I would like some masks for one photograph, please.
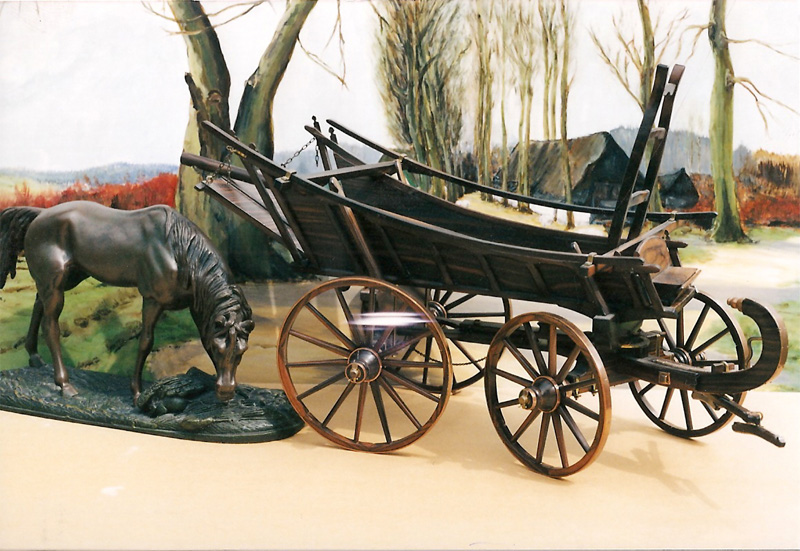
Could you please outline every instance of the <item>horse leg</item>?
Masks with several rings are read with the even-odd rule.
[[[155,300],[147,298],[143,298],[142,315],[142,330],[140,336],[139,345],[134,374],[131,384],[135,406],[142,389],[142,377],[144,365],[147,358],[153,347],[154,341],[154,332],[155,326],[163,310],[162,306]]]
[[[77,390],[70,384],[68,373],[63,362],[60,344],[60,331],[58,321],[64,305],[64,291],[57,285],[52,285],[50,289],[39,295],[42,303],[44,338],[51,352],[54,370],[54,383],[60,387],[63,395],[69,397],[77,396]]]
[[[29,327],[25,342],[25,348],[29,355],[29,365],[32,367],[42,367],[46,364],[38,353],[38,339],[43,313],[43,306],[38,294],[35,299]]]

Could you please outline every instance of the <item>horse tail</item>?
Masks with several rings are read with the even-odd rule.
[[[0,289],[4,288],[9,274],[12,279],[16,276],[16,263],[19,255],[24,249],[24,239],[31,222],[41,213],[43,209],[32,207],[11,207],[0,211]]]

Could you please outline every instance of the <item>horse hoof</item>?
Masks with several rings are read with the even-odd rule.
[[[38,368],[45,367],[46,363],[42,359],[40,355],[34,354],[29,357],[29,366],[34,368]]]
[[[61,392],[64,397],[68,398],[72,398],[78,395],[78,391],[72,384],[68,383],[64,383],[61,387]]]

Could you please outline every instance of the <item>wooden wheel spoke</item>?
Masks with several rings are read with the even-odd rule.
[[[358,401],[353,440],[355,441],[359,441],[362,427],[368,387],[370,385],[361,383],[359,390]]]
[[[584,405],[576,401],[569,398],[562,398],[562,403],[568,407],[596,421],[600,421],[600,414],[590,409]]]
[[[566,468],[569,464],[561,419],[560,415],[557,413],[552,415],[553,426],[562,467]]]
[[[659,414],[659,419],[663,421],[665,419],[675,388],[668,388],[662,405],[662,408]]]
[[[418,430],[422,428],[422,425],[407,405],[402,399],[394,388],[386,381],[380,377],[377,381],[384,389],[390,397],[417,429]]]
[[[519,404],[519,400],[518,398],[514,398],[512,399],[497,403],[495,406],[495,409],[502,409],[513,406],[518,406]]]
[[[701,400],[700,401],[701,404],[705,410],[709,415],[713,421],[715,423],[719,421],[719,416],[713,409],[710,405],[705,402]]]
[[[670,350],[677,348],[677,344],[675,339],[671,332],[667,326],[665,321],[663,318],[659,318],[657,321],[660,328],[664,334],[667,341],[668,346]]]
[[[648,392],[657,386],[655,383],[649,383],[639,392],[639,396],[643,396]]]
[[[541,463],[543,457],[548,433],[551,414],[545,413],[542,417],[542,421],[537,446],[536,455],[536,459],[537,463]]]
[[[439,397],[431,393],[412,381],[396,373],[384,370],[382,373],[382,377],[386,377],[394,382],[407,388],[434,402],[439,402]]]
[[[467,294],[455,300],[451,303],[446,305],[446,309],[450,310],[454,309],[472,299],[476,297],[476,294]]]
[[[473,357],[463,345],[460,341],[454,340],[450,340],[450,341],[467,359],[476,369],[481,370],[482,368],[480,362]]]
[[[504,339],[503,341],[506,347],[532,379],[536,379],[539,375],[536,370],[524,356],[518,348],[512,343],[508,339]]]
[[[711,307],[710,304],[704,304],[703,308],[685,344],[685,347],[691,349],[695,341],[696,340],[709,312]]]
[[[560,384],[566,379],[566,377],[574,365],[577,359],[581,352],[581,348],[576,345],[573,349],[556,376],[555,381]]]
[[[304,392],[297,395],[297,399],[301,401],[305,398],[345,378],[345,374],[343,370],[342,372],[337,373],[320,383],[309,389]]]
[[[385,345],[389,338],[395,331],[397,327],[386,327],[381,334],[381,336],[372,348],[379,353],[381,348]]]
[[[386,441],[386,443],[391,443],[392,441],[390,430],[386,414],[385,407],[380,390],[380,385],[373,382],[370,385],[381,425],[383,430]]]
[[[555,324],[550,324],[549,327],[548,356],[548,373],[551,377],[556,375],[557,353],[557,329]]]
[[[539,410],[532,410],[526,418],[511,437],[511,442],[517,442],[522,435],[533,423],[540,414],[542,412]]]
[[[680,392],[683,409],[685,423],[688,431],[692,431],[693,427],[692,416],[690,406],[690,398],[687,390],[681,390]]]
[[[683,347],[685,344],[685,310],[681,310],[678,316],[676,326],[676,343],[678,347]]]
[[[346,399],[355,387],[355,383],[349,382],[323,421],[321,426],[326,427],[333,417],[338,411]]]
[[[572,416],[566,408],[562,407],[557,410],[559,414],[585,453],[589,453],[590,446],[585,437]]]
[[[412,346],[424,338],[433,335],[430,329],[426,328],[426,330],[418,335],[394,345],[390,348],[382,352],[382,357],[386,358],[395,354],[399,352],[407,347]]]
[[[287,369],[306,368],[331,367],[332,368],[344,368],[347,364],[347,360],[342,358],[334,358],[336,359],[317,360],[313,360],[297,362],[290,362],[285,364]]]
[[[721,338],[730,333],[730,329],[727,327],[722,330],[691,351],[692,357],[695,357],[703,351],[721,339]]]
[[[323,314],[310,302],[304,306],[339,340],[339,341],[351,350],[357,348],[356,344],[340,330]]]
[[[433,341],[433,337],[426,338],[425,349],[425,353],[424,355],[425,363],[429,362],[431,358],[431,353]],[[428,375],[428,370],[424,368],[422,376],[422,383],[427,385]]]
[[[368,313],[375,313],[377,309],[377,296],[375,287],[370,287],[368,291],[368,296],[367,307],[366,309]],[[373,340],[375,328],[374,326],[369,325],[361,329],[364,330],[365,343],[369,343]]]
[[[446,291],[437,302],[447,307],[447,303],[450,298],[452,297],[453,293],[453,291]]]
[[[364,336],[361,329],[355,322],[353,314],[348,304],[344,295],[344,291],[340,288],[336,288],[335,291],[336,296],[345,317],[353,335],[354,341],[361,343],[365,343]]]
[[[298,338],[304,341],[326,350],[345,357],[349,356],[350,350],[344,348],[332,343],[325,341],[313,336],[291,329],[289,332],[290,335]]]
[[[499,376],[527,388],[533,384],[533,381],[527,380],[523,378],[500,369],[495,369],[495,373]]]
[[[538,344],[538,340],[534,334],[530,323],[525,323],[523,327],[526,334],[529,345],[533,353],[535,361],[537,365],[539,374],[543,375],[547,373],[547,369],[541,349]]]

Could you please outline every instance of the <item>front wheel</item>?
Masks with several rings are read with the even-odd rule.
[[[602,449],[609,433],[611,410],[609,381],[598,352],[582,331],[563,317],[548,313],[528,313],[514,318],[502,327],[491,344],[486,363],[485,392],[490,415],[500,438],[513,455],[529,468],[552,477],[562,477],[576,473],[594,461]]]

